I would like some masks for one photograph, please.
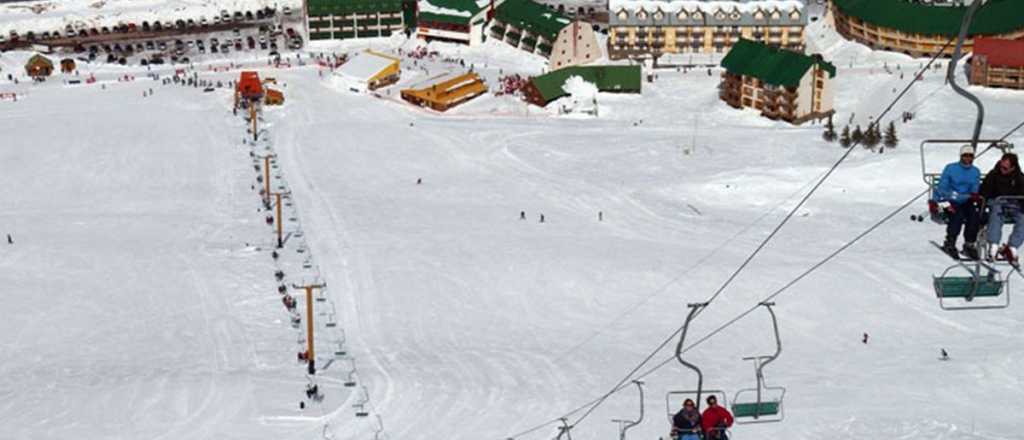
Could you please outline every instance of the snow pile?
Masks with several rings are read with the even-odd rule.
[[[585,80],[579,76],[571,76],[566,81],[562,88],[569,96],[562,99],[560,105],[557,106],[561,112],[570,114],[577,113],[594,113],[596,105],[596,101],[599,91],[596,85]]]

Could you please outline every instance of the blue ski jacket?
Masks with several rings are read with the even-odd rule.
[[[966,202],[972,193],[977,193],[979,190],[981,175],[979,169],[972,165],[966,166],[959,161],[946,165],[943,171],[938,185],[934,192],[933,198],[937,201],[948,201],[960,204]]]

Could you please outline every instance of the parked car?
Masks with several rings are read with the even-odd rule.
[[[256,41],[254,37],[248,35],[247,40],[247,45],[249,49],[254,49],[256,46]]]
[[[153,41],[147,41],[145,44],[146,51],[147,50],[151,50],[149,51],[155,50],[155,45]]]
[[[292,14],[292,10],[290,6],[286,5],[282,8],[282,11],[285,16],[289,16]]]
[[[209,23],[208,22],[205,16],[202,16],[200,19],[199,23],[201,27],[207,27]]]

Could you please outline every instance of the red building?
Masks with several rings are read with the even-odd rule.
[[[989,87],[1002,87],[1018,89],[1024,89],[1024,40],[1016,40],[980,37],[975,39],[969,79],[971,84]]]

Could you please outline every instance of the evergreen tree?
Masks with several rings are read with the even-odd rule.
[[[828,142],[834,142],[837,137],[836,131],[835,133],[832,117],[830,116],[827,123],[825,132],[823,134],[823,139]]]
[[[851,134],[850,131],[849,126],[844,126],[844,128],[839,139],[839,143],[845,148],[849,148],[852,144]]]
[[[873,125],[869,125],[868,129],[864,132],[862,144],[863,144],[865,148],[873,150],[881,141],[881,136],[877,124]]]
[[[884,145],[889,148],[895,148],[898,144],[899,141],[897,137],[894,122],[891,121],[886,130],[884,137]]]
[[[851,138],[853,142],[854,143],[858,144],[862,142],[864,138],[864,134],[862,130],[858,124],[852,133]]]

